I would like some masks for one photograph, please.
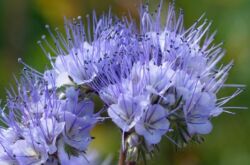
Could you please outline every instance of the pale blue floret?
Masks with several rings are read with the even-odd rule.
[[[157,104],[150,106],[144,111],[143,115],[140,120],[136,123],[135,128],[136,133],[143,136],[149,144],[158,144],[160,141],[162,136],[168,132],[170,124],[168,120],[166,118],[167,114],[166,110],[160,105]]]
[[[71,146],[79,150],[80,151],[85,151],[87,148],[92,139],[90,135],[90,130],[92,129],[94,121],[91,121],[91,118],[85,117],[84,118],[78,117],[75,115],[71,113],[67,112],[66,111],[63,117],[63,121],[65,121],[65,128],[63,132],[63,138],[65,142],[66,143]]]
[[[109,115],[112,119],[117,125],[119,127],[124,131],[126,132],[133,128],[139,119],[142,113],[143,108],[140,104],[140,99],[139,101],[137,97],[134,98],[128,95],[121,95],[118,100],[118,102],[117,104],[113,104],[109,107],[108,112]]]

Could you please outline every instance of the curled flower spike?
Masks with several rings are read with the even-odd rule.
[[[45,72],[45,77],[49,82],[52,76],[56,81],[56,86],[60,87],[64,85],[70,85],[74,84],[81,85],[92,83],[101,83],[95,80],[104,72],[108,66],[117,64],[122,58],[122,52],[129,49],[129,45],[134,41],[133,37],[129,38],[131,31],[130,29],[126,27],[126,20],[122,21],[112,17],[111,15],[104,15],[98,19],[93,12],[93,21],[90,21],[90,17],[88,15],[88,27],[86,30],[80,16],[72,21],[65,19],[65,26],[66,36],[62,35],[57,28],[54,35],[47,24],[46,26],[56,46],[56,50],[51,46],[44,35],[42,38],[45,42],[39,42],[39,44],[46,55],[49,59],[53,68],[53,69]],[[93,29],[89,29],[92,24]],[[89,32],[93,30],[93,33]]]
[[[38,75],[30,73],[24,73],[20,81],[17,81],[17,92],[13,91],[8,91],[8,98],[6,107],[1,111],[1,118],[6,127],[2,127],[0,130],[0,138],[1,150],[0,161],[6,163],[21,164],[25,165],[30,164],[56,164],[60,163],[62,158],[58,154],[59,141],[61,141],[60,145],[62,145],[66,154],[76,156],[81,155],[87,148],[92,138],[90,132],[93,127],[97,122],[97,115],[93,115],[93,104],[90,100],[78,102],[78,93],[77,91],[71,92],[71,96],[77,99],[77,100],[71,99],[68,95],[66,100],[60,100],[57,95],[55,88],[49,89],[47,83]]]
[[[125,134],[124,140],[129,144],[130,136],[138,136],[137,145],[137,149],[149,150],[145,152],[150,152],[160,141],[162,136],[166,136],[179,147],[183,146],[192,140],[199,140],[201,135],[210,133],[213,127],[211,121],[212,118],[217,116],[223,112],[228,112],[223,109],[223,105],[242,91],[241,85],[231,85],[238,90],[229,97],[225,97],[225,102],[216,97],[221,88],[225,86],[228,73],[232,66],[232,62],[218,69],[217,65],[225,54],[220,44],[216,45],[212,45],[212,43],[215,33],[209,36],[208,32],[211,24],[206,21],[202,22],[202,17],[197,20],[190,28],[186,29],[183,25],[183,10],[178,15],[175,11],[174,5],[169,5],[168,16],[164,25],[161,24],[161,4],[156,13],[150,14],[147,6],[141,8],[140,31],[134,31],[137,41],[136,48],[129,51],[137,54],[137,58],[130,58],[129,54],[124,58],[124,62],[120,63],[116,68],[111,68],[101,77],[106,84],[98,89],[100,96],[109,107],[107,112],[113,121]],[[127,151],[135,154],[136,149],[134,145],[127,145]]]
[[[148,4],[144,5],[140,8],[140,19],[139,26],[133,18],[121,18],[113,17],[110,13],[99,18],[93,12],[93,17],[87,16],[87,27],[83,23],[81,17],[70,20],[65,19],[65,35],[56,28],[53,33],[48,25],[45,25],[55,45],[55,48],[49,43],[44,35],[38,43],[49,60],[51,68],[41,73],[30,67],[19,58],[19,62],[25,65],[24,73],[20,81],[16,80],[17,89],[10,88],[8,94],[6,106],[1,110],[1,120],[5,126],[0,128],[0,161],[6,164],[38,165],[43,164],[76,164],[86,163],[85,154],[90,143],[93,139],[90,132],[100,120],[111,119],[122,132],[122,147],[120,156],[119,165],[134,164],[142,159],[145,161],[147,156],[152,156],[163,138],[166,137],[178,147],[183,147],[191,141],[198,142],[202,141],[202,136],[211,132],[213,127],[212,120],[224,112],[231,113],[223,105],[242,92],[242,85],[230,84],[225,84],[233,62],[217,67],[225,53],[220,44],[213,45],[215,33],[209,34],[211,23],[201,17],[189,28],[184,28],[184,16],[183,9],[176,13],[174,4],[170,4],[166,21],[162,23],[162,0],[155,13],[150,13]],[[102,110],[97,113],[94,112],[95,105],[91,98],[95,97],[104,103],[103,109],[107,111],[107,117],[100,117]],[[223,87],[237,88],[235,92],[228,96],[220,98],[218,94]]]

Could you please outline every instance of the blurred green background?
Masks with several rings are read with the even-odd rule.
[[[79,15],[83,16],[95,9],[98,14],[107,11],[109,7],[112,7],[113,12],[121,16],[130,11],[134,17],[138,17],[137,11],[137,7],[141,2],[137,0],[0,0],[0,95],[3,100],[5,97],[5,89],[13,79],[11,75],[20,73],[21,65],[17,63],[17,58],[22,57],[25,62],[37,69],[42,71],[45,66],[49,66],[49,64],[36,42],[43,33],[48,34],[44,26],[46,24],[63,29],[63,17],[75,17]],[[238,113],[232,116],[227,114],[223,114],[218,118],[213,120],[214,125],[214,129],[211,134],[206,136],[206,140],[202,145],[191,144],[186,148],[176,152],[172,144],[165,139],[160,146],[161,150],[149,164],[156,165],[211,165],[250,165],[250,110],[234,110]],[[250,59],[250,0],[176,0],[176,4],[177,8],[183,8],[185,12],[185,25],[189,27],[199,16],[205,12],[208,19],[213,21],[212,30],[218,30],[218,34],[216,38],[216,42],[224,41],[225,43],[223,47],[227,50],[227,54],[223,61],[228,63],[230,59],[234,59],[235,64],[227,83],[238,83],[245,84],[250,86],[250,67],[249,63]],[[114,127],[110,124],[99,126],[92,132],[96,138],[92,145],[105,155],[111,153],[117,158],[120,144],[120,134],[118,129]],[[250,103],[250,93],[248,87],[244,92],[230,103],[230,105],[243,106],[249,107]],[[151,6],[156,6],[159,0],[149,0]],[[168,7],[167,2],[164,1],[164,9]],[[226,90],[225,94],[229,94]]]

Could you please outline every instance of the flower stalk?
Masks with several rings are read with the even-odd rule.
[[[127,153],[126,149],[124,152],[121,146],[119,157],[118,165],[136,165],[136,162],[134,161],[129,161],[127,160],[127,156],[126,151]]]
[[[121,146],[119,157],[118,165],[126,165],[126,151],[123,150]]]

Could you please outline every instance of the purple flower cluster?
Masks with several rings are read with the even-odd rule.
[[[114,17],[109,13],[97,19],[94,12],[92,21],[87,15],[88,27],[84,26],[80,17],[71,21],[65,20],[65,37],[57,28],[53,34],[48,25],[46,26],[55,44],[55,48],[47,41],[46,37],[42,36],[43,42],[38,42],[51,64],[51,68],[41,74],[29,67],[20,81],[17,81],[17,92],[11,89],[8,93],[7,103],[2,111],[1,118],[6,127],[2,127],[0,131],[0,159],[7,164],[68,164],[76,161],[77,157],[84,154],[92,139],[90,132],[98,120],[111,119],[122,132],[122,142],[123,150],[131,161],[137,161],[141,153],[151,153],[164,136],[181,148],[192,140],[200,142],[202,135],[210,133],[212,129],[211,119],[226,111],[222,106],[241,92],[240,85],[233,84],[228,86],[236,88],[236,92],[229,96],[218,98],[218,93],[222,87],[226,87],[225,82],[233,62],[217,67],[224,54],[221,44],[213,45],[215,33],[209,36],[209,30],[211,23],[201,17],[190,27],[186,29],[183,25],[183,10],[178,15],[175,11],[174,5],[170,5],[165,23],[162,23],[161,4],[154,13],[150,13],[147,5],[141,7],[139,27],[132,19],[124,17],[121,19]],[[99,97],[104,103],[104,110],[107,110],[108,117],[102,117],[94,113],[94,102],[91,101],[93,96]]]
[[[2,127],[0,130],[0,157],[1,163],[8,164],[15,164],[26,165],[30,164],[34,165],[47,164],[55,165],[60,163],[62,164],[70,158],[70,156],[77,156],[84,153],[92,139],[90,131],[97,122],[97,116],[93,113],[94,105],[92,101],[86,99],[80,100],[78,98],[79,92],[72,88],[69,88],[66,93],[66,98],[62,100],[58,98],[55,88],[49,89],[47,83],[36,75],[35,74],[25,73],[21,80],[17,82],[18,86],[17,91],[13,90],[8,92],[8,97],[6,106],[2,111],[1,116],[3,124],[8,127]]]
[[[129,53],[137,54],[137,58],[132,58],[128,56],[122,57],[124,62],[118,64],[118,71],[111,70],[105,74],[104,79],[112,80],[107,86],[100,88],[99,91],[100,96],[108,106],[108,113],[113,121],[124,133],[139,136],[137,144],[146,144],[149,150],[152,150],[154,145],[159,144],[163,135],[180,147],[184,145],[191,140],[196,139],[200,139],[200,135],[211,133],[212,128],[211,119],[219,115],[224,112],[223,105],[241,92],[241,89],[237,89],[235,93],[230,96],[217,99],[217,94],[224,85],[228,72],[232,66],[232,62],[224,66],[217,67],[218,63],[224,55],[224,51],[220,48],[221,44],[215,45],[211,45],[215,34],[208,35],[208,31],[211,24],[201,18],[196,21],[194,25],[187,29],[183,28],[183,10],[177,15],[174,10],[174,6],[170,5],[166,22],[164,26],[161,25],[161,12],[160,5],[157,12],[153,14],[149,13],[147,6],[143,7],[141,14],[140,31],[134,34],[137,39],[136,49],[129,49]],[[231,86],[238,88],[236,84]],[[119,74],[114,73],[119,72]]]

